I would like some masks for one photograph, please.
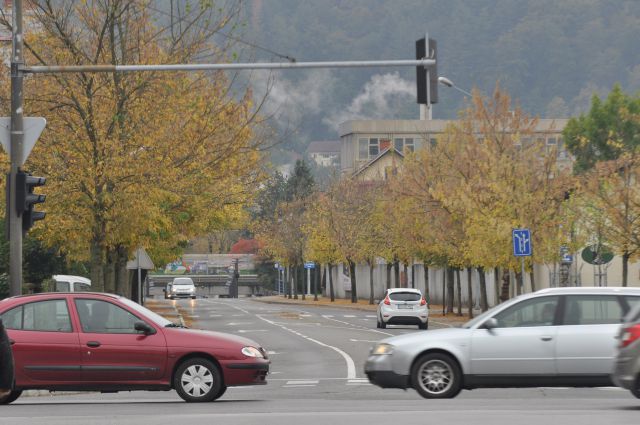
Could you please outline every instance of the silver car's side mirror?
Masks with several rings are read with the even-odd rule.
[[[498,323],[497,319],[493,318],[489,318],[483,323],[482,328],[489,329],[487,330],[491,330],[498,327]]]

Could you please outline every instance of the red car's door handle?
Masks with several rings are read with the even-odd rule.
[[[100,342],[96,341],[90,341],[85,344],[89,347],[93,347],[91,348],[99,347],[101,345]]]
[[[15,343],[16,342],[12,339],[9,339],[10,345],[14,345]]]

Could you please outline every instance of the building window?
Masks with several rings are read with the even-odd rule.
[[[363,160],[369,159],[368,158],[368,144],[369,142],[367,138],[360,138],[359,140],[358,159]]]
[[[414,139],[412,138],[405,138],[404,141],[404,145],[405,149],[411,152],[414,152],[415,148],[414,147]]]
[[[395,138],[394,141],[394,148],[400,152],[402,152],[404,147],[404,140],[401,138]]]
[[[378,139],[376,138],[370,138],[369,141],[369,157],[372,158],[376,157],[379,153],[379,146]]]

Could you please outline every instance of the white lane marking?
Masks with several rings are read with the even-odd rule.
[[[349,322],[343,321],[336,319],[331,318],[327,316],[322,316],[330,320],[335,321],[344,324],[348,325],[353,328],[351,329],[360,330],[364,330],[370,332],[378,333],[389,336],[394,336],[394,334],[386,332],[381,331],[377,329],[370,329],[370,328],[359,325],[354,324]]]
[[[288,380],[285,385],[293,385],[314,384],[314,385],[319,383],[319,381],[317,380]]]
[[[369,380],[367,379],[350,379],[349,378],[348,383],[369,383]]]
[[[279,353],[275,351],[267,351],[268,356],[269,355],[274,355],[281,354],[283,353]]]
[[[350,386],[366,386],[373,385],[370,383],[361,382],[359,383],[348,383],[345,385]]]
[[[350,339],[351,342],[361,342],[372,343],[376,343],[379,341],[366,340]]]
[[[375,315],[367,315],[364,317],[369,318],[377,318],[377,316]]]
[[[622,391],[628,391],[624,389],[619,387],[598,387],[599,390],[605,390]]]
[[[245,315],[242,314],[235,314],[230,316],[234,317],[241,317]]]
[[[209,316],[210,318],[219,317],[223,317],[223,315],[217,314],[210,314]]]
[[[345,315],[342,317],[347,318],[354,318],[357,316],[353,315]]]
[[[355,362],[348,354],[339,348],[329,345],[309,337],[303,336],[297,332],[263,317],[260,314],[255,316],[259,318],[264,321],[273,325],[278,326],[290,332],[298,335],[304,338],[321,346],[329,348],[335,351],[341,355],[345,359],[347,366],[347,379],[354,379],[357,377],[356,374]]]
[[[322,315],[322,317],[327,318],[332,318],[335,316],[331,315]]]
[[[254,323],[252,322],[230,322],[225,325],[231,326],[246,325],[251,325]]]
[[[316,385],[307,384],[304,384],[300,385],[285,385],[281,388],[290,388],[307,387],[315,387]]]
[[[260,332],[268,332],[268,330],[264,329],[255,329],[251,330],[237,330],[238,333],[243,333]]]
[[[312,317],[312,315],[310,314],[300,314],[300,317]]]
[[[283,373],[279,371],[271,372],[270,370],[269,375],[276,374],[278,374]]]

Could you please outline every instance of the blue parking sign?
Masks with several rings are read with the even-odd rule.
[[[514,256],[531,256],[532,254],[531,237],[529,229],[513,229],[512,233],[513,243],[513,248]]]

